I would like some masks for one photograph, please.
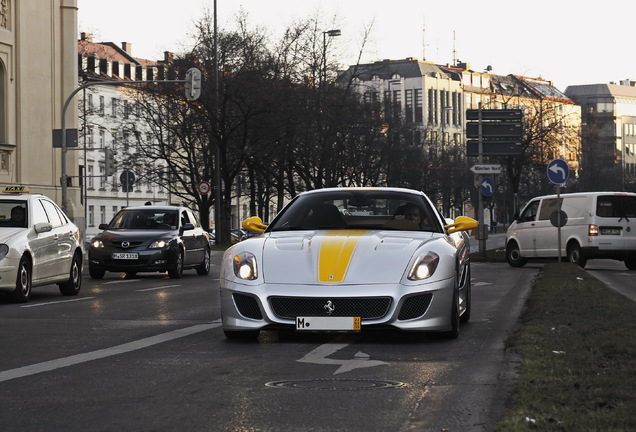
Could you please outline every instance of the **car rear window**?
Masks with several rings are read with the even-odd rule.
[[[606,195],[602,196],[599,196],[597,200],[596,214],[600,217],[611,217],[622,218],[624,217],[629,218],[636,217],[636,196],[612,195]]]

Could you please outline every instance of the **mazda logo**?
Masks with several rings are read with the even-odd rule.
[[[122,248],[128,248],[130,245],[131,244],[127,241],[123,241],[121,244]]]

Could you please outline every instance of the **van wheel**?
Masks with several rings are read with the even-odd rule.
[[[587,262],[587,260],[583,255],[580,247],[577,243],[573,243],[568,246],[567,253],[567,257],[569,262],[577,265],[584,269]]]
[[[636,255],[631,255],[625,260],[625,264],[628,269],[631,270],[636,270]]]
[[[507,261],[510,266],[519,268],[524,266],[527,261],[521,254],[519,246],[516,242],[513,241],[507,244],[506,251],[506,257]]]

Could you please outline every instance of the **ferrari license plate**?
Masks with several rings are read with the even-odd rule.
[[[337,330],[343,331],[347,330],[352,331],[357,331],[361,330],[361,321],[360,317],[296,317],[296,330],[305,331]]]
[[[117,259],[134,260],[138,259],[138,253],[113,253],[112,256],[113,259]]]

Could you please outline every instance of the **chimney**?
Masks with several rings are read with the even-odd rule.
[[[81,35],[81,39],[82,41],[86,41],[92,43],[93,41],[93,35],[90,33],[82,32]]]
[[[127,54],[132,55],[132,44],[129,42],[122,42],[122,48]]]
[[[166,51],[164,53],[164,62],[167,64],[172,64],[173,62],[174,55],[172,52]]]

